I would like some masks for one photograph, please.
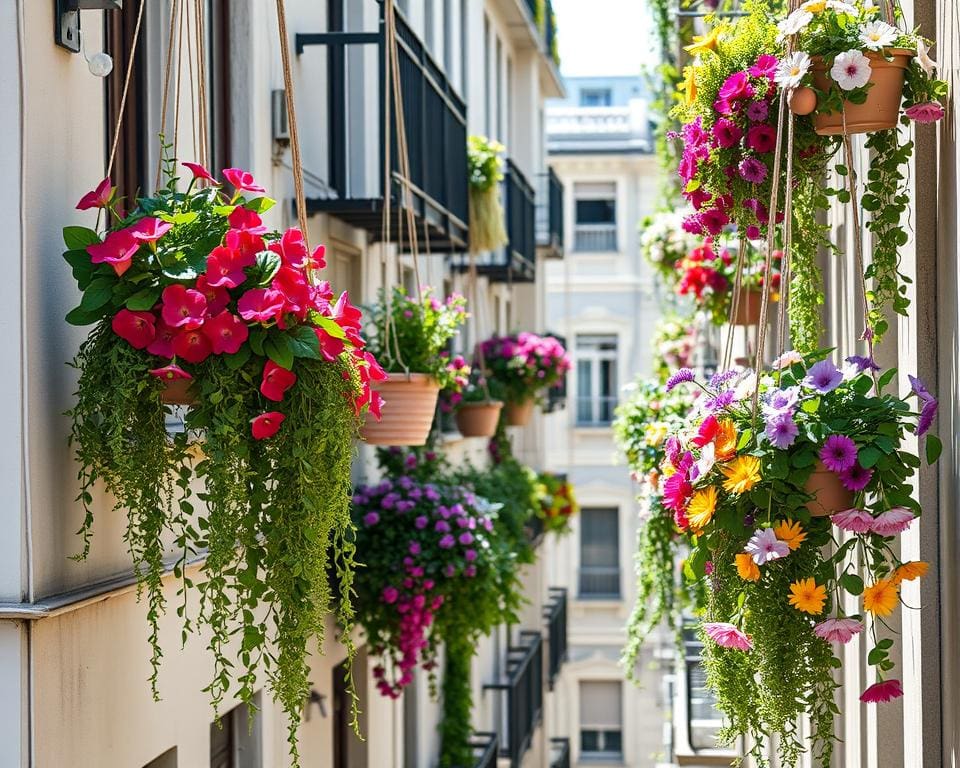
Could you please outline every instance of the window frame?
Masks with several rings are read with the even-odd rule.
[[[621,508],[615,505],[605,506],[581,506],[579,525],[579,544],[578,553],[579,557],[577,579],[577,599],[590,601],[605,600],[620,601],[623,596],[622,573],[620,550],[621,528]],[[585,541],[585,533],[587,529],[587,518],[596,513],[607,513],[612,515],[614,536],[612,542],[601,542],[604,546],[608,546],[614,556],[612,565],[603,565],[584,562],[585,543],[597,544]],[[585,588],[587,575],[605,578],[615,577],[616,591],[595,591]]]
[[[580,333],[574,337],[574,354],[576,375],[575,408],[574,418],[577,427],[586,428],[610,428],[614,418],[614,411],[619,402],[619,368],[620,340],[618,334]],[[613,349],[599,349],[603,342],[598,342],[597,349],[586,349],[580,345],[586,339],[612,340]],[[611,371],[610,394],[601,395],[603,380],[602,371],[604,363],[609,363]],[[581,368],[581,363],[589,363],[589,394],[583,394],[585,382]],[[581,408],[584,403],[588,406],[590,413],[588,418],[581,418]],[[604,410],[608,412],[609,418],[602,418]]]
[[[624,695],[622,682],[618,680],[580,680],[578,690],[581,700],[581,707],[580,716],[578,720],[579,726],[580,759],[587,762],[616,761],[622,760],[624,755],[623,747],[624,723],[623,711]],[[612,693],[617,699],[617,708],[620,722],[600,723],[591,722],[585,725],[582,708],[582,699],[585,686],[591,685],[609,687]],[[598,749],[588,750],[584,748],[584,738],[586,734],[596,735]],[[619,741],[619,749],[607,749],[605,742],[615,734]]]
[[[619,251],[619,183],[615,180],[590,181],[589,180],[574,181],[573,187],[572,206],[574,239],[573,250],[579,253],[613,253]],[[604,202],[609,204],[612,211],[612,221],[599,223],[587,222],[581,223],[579,219],[579,202]]]

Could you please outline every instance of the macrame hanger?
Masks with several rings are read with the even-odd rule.
[[[171,11],[170,22],[168,30],[167,45],[165,60],[160,114],[161,120],[160,135],[165,139],[167,118],[175,36],[177,29],[177,22],[179,17],[181,0],[171,0]],[[160,188],[163,159],[163,152],[162,147],[157,163],[155,187]]]
[[[732,356],[735,328],[734,321],[738,313],[741,298],[743,273],[747,248],[746,238],[741,237],[739,241],[737,263],[735,274],[733,293],[731,300],[731,304],[728,315],[728,326],[722,362],[722,370],[729,370],[732,362]]]
[[[126,69],[117,118],[114,128],[114,133],[106,170],[106,177],[111,176],[114,164],[120,136],[120,130],[125,112],[126,102],[137,50],[146,0],[140,0],[140,2]]]

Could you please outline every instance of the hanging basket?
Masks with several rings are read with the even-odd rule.
[[[198,401],[192,389],[192,385],[194,382],[190,379],[179,378],[166,381],[161,397],[163,403],[167,405],[184,406],[191,406],[196,405]]]
[[[819,136],[844,135],[844,115],[847,135],[875,132],[895,128],[899,119],[905,73],[915,53],[906,49],[887,49],[883,52],[865,52],[870,61],[871,69],[870,86],[864,104],[856,104],[844,101],[843,113],[815,113],[815,130]],[[817,89],[826,92],[834,85],[823,57],[812,57],[814,80]],[[888,61],[884,55],[893,59]]]
[[[421,446],[426,443],[434,417],[440,387],[433,378],[425,374],[414,373],[410,374],[390,373],[385,381],[375,382],[375,388],[382,396],[384,401],[381,421],[368,417],[360,431],[361,437],[370,445],[403,446]]]
[[[465,437],[492,437],[495,433],[500,414],[504,404],[500,401],[494,400],[481,402],[462,403],[454,414],[458,430]]]
[[[497,250],[508,243],[509,239],[505,227],[505,215],[500,199],[499,185],[495,184],[487,190],[471,189],[469,193],[469,215],[470,249],[472,253],[478,253]]]
[[[530,399],[519,403],[511,402],[507,402],[504,408],[504,412],[507,426],[522,427],[528,425],[532,417],[534,405],[534,401]]]
[[[806,506],[813,517],[825,517],[851,508],[854,500],[854,494],[843,486],[838,475],[828,469],[819,459],[804,488],[813,498]]]
[[[758,324],[761,318],[762,302],[763,295],[761,290],[752,289],[741,291],[736,313],[733,320],[733,326],[754,326]],[[775,302],[779,299],[776,294],[771,293],[770,302]]]

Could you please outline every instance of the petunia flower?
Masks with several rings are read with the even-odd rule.
[[[755,64],[748,69],[748,73],[753,77],[764,77],[771,81],[774,76],[778,62],[776,56],[769,54],[761,54],[758,58]]]
[[[295,373],[279,365],[271,360],[267,360],[263,370],[260,391],[265,397],[276,402],[281,402],[286,392],[298,381]]]
[[[238,251],[226,246],[217,246],[207,257],[205,279],[207,285],[214,288],[235,288],[247,279],[244,270],[243,259]]]
[[[738,166],[738,171],[740,176],[743,180],[753,184],[760,184],[767,178],[767,168],[762,162],[753,157],[747,157],[742,160]]]
[[[869,82],[872,70],[869,59],[859,50],[853,49],[838,54],[834,59],[834,63],[830,70],[830,76],[842,90],[849,91],[864,87]]]
[[[238,312],[245,320],[265,323],[278,318],[284,306],[284,297],[280,292],[270,289],[257,288],[247,291],[238,301]]]
[[[720,622],[708,622],[703,625],[705,634],[719,646],[725,648],[746,651],[751,650],[753,646],[750,638],[734,625],[730,623]]]
[[[908,376],[913,393],[917,395],[919,401],[922,405],[916,431],[917,436],[921,436],[928,431],[936,416],[938,409],[938,402],[919,378],[911,376]]]
[[[149,370],[150,375],[169,381],[180,379],[188,380],[193,378],[190,374],[179,366],[171,363],[163,367]]]
[[[850,509],[831,515],[831,522],[842,530],[859,534],[863,534],[871,531],[874,521],[874,517],[864,510],[854,509]]]
[[[155,324],[156,319],[152,313],[143,311],[133,311],[123,308],[112,318],[111,327],[114,332],[137,349],[144,349],[153,342],[156,334]]]
[[[871,530],[874,533],[884,537],[896,535],[908,529],[915,518],[914,513],[909,509],[902,507],[895,507],[882,513],[873,519]]]
[[[858,620],[850,618],[829,618],[814,626],[813,631],[819,637],[829,642],[835,643],[846,644],[856,635],[864,630],[864,625]]]
[[[776,142],[776,130],[771,126],[763,124],[751,127],[747,134],[747,146],[751,149],[758,153],[763,154],[769,153],[774,151]]]
[[[178,332],[177,329],[169,327],[160,317],[155,324],[155,337],[146,348],[150,354],[170,359],[174,357],[173,341]]]
[[[258,213],[242,206],[237,206],[228,217],[228,223],[231,228],[238,231],[244,231],[254,235],[260,235],[267,232],[267,227],[263,224],[262,219]]]
[[[792,416],[788,413],[778,413],[769,418],[766,422],[765,429],[765,435],[770,441],[771,445],[782,450],[790,447],[795,441],[799,433],[799,429]]]
[[[880,366],[878,366],[872,357],[860,356],[854,355],[846,358],[845,361],[855,367],[859,373],[869,370],[876,371],[880,371]]]
[[[752,556],[757,565],[762,565],[774,560],[787,556],[791,550],[788,544],[779,540],[771,528],[757,530],[745,546],[745,552]]]
[[[819,457],[826,468],[835,473],[841,473],[851,469],[857,462],[857,450],[856,445],[852,439],[844,435],[831,435],[825,441],[819,453]]]
[[[911,105],[903,111],[905,116],[917,123],[923,124],[934,123],[944,118],[945,112],[941,104],[936,101],[929,101]]]
[[[903,690],[900,681],[895,679],[892,679],[878,682],[868,687],[860,696],[860,701],[864,703],[885,703],[903,696]]]
[[[85,250],[91,257],[92,264],[109,263],[118,277],[123,275],[131,265],[133,256],[140,247],[140,243],[129,229],[125,229],[108,233],[104,241],[87,246]]]
[[[205,322],[202,328],[203,333],[207,336],[211,343],[213,354],[236,354],[249,335],[248,327],[241,319],[227,310],[223,310],[221,313]]]
[[[258,440],[268,439],[277,433],[285,419],[285,415],[279,412],[271,411],[262,414],[251,420],[251,429],[253,437]]]
[[[238,190],[260,193],[266,192],[264,188],[256,184],[251,173],[238,168],[228,168],[223,170],[223,174],[227,181]]]
[[[174,338],[172,344],[175,355],[191,363],[201,363],[213,352],[211,342],[201,329],[193,329],[191,330],[180,330]]]
[[[842,373],[831,360],[826,359],[816,363],[810,367],[804,380],[803,384],[809,388],[813,389],[820,394],[828,394],[838,387],[843,382],[843,377]]]
[[[150,243],[156,242],[173,227],[172,223],[164,221],[154,217],[145,217],[132,226],[128,227],[126,231],[130,232],[137,241]]]
[[[769,117],[769,104],[765,101],[753,101],[747,106],[746,113],[748,118],[754,122],[763,122]]]
[[[76,210],[88,210],[94,208],[104,208],[108,206],[115,190],[111,185],[111,179],[108,177],[102,180],[95,189],[84,194],[76,206]]]
[[[859,463],[855,463],[853,467],[839,474],[839,478],[844,488],[852,492],[860,492],[868,485],[873,476],[873,470],[861,467]]]
[[[722,148],[731,148],[738,145],[743,136],[743,130],[734,122],[726,118],[722,118],[714,124],[712,131],[713,136],[717,143]]]

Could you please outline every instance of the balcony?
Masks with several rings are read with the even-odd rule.
[[[551,738],[550,768],[571,768],[571,757],[570,742],[568,738]]]
[[[298,57],[314,46],[326,47],[328,77],[318,79],[326,92],[326,134],[320,125],[318,141],[326,143],[326,175],[320,174],[322,193],[307,199],[308,213],[327,213],[370,233],[374,241],[396,243],[403,249],[409,249],[412,241],[404,211],[412,207],[420,249],[443,253],[463,250],[468,242],[467,139],[466,106],[401,14],[397,11],[397,29],[400,85],[407,140],[412,194],[403,194],[395,128],[387,125],[384,104],[386,84],[383,77],[386,43],[383,11],[376,32],[344,32],[342,18],[331,16],[329,33],[296,34],[295,44]],[[384,164],[390,162],[391,188],[384,190]],[[383,219],[387,194],[391,202],[391,217],[385,228]],[[388,129],[393,149],[388,159],[384,150]],[[370,98],[371,83],[376,83],[376,98]]]
[[[496,691],[506,698],[505,727],[500,736],[500,757],[509,760],[511,768],[520,768],[523,756],[531,746],[534,734],[542,719],[543,711],[543,644],[541,632],[520,632],[520,645],[509,647],[507,653],[506,682],[484,685],[484,690]]]
[[[565,95],[562,79],[559,72],[559,54],[552,0],[491,0],[492,4],[502,16],[503,21],[510,31],[513,42],[519,48],[534,49],[537,53],[544,93],[547,98],[559,98]]]
[[[496,733],[480,733],[474,734],[474,738],[470,741],[470,746],[473,752],[474,760],[471,768],[496,768],[497,764],[498,744]]]
[[[553,690],[556,681],[559,676],[561,668],[567,657],[568,643],[568,597],[566,588],[549,588],[550,602],[544,609],[544,616],[547,627],[548,649],[548,682],[550,690]]]
[[[536,210],[536,238],[537,246],[546,256],[558,258],[563,256],[564,246],[564,188],[559,178],[551,167],[548,172],[539,176],[539,181]]]

